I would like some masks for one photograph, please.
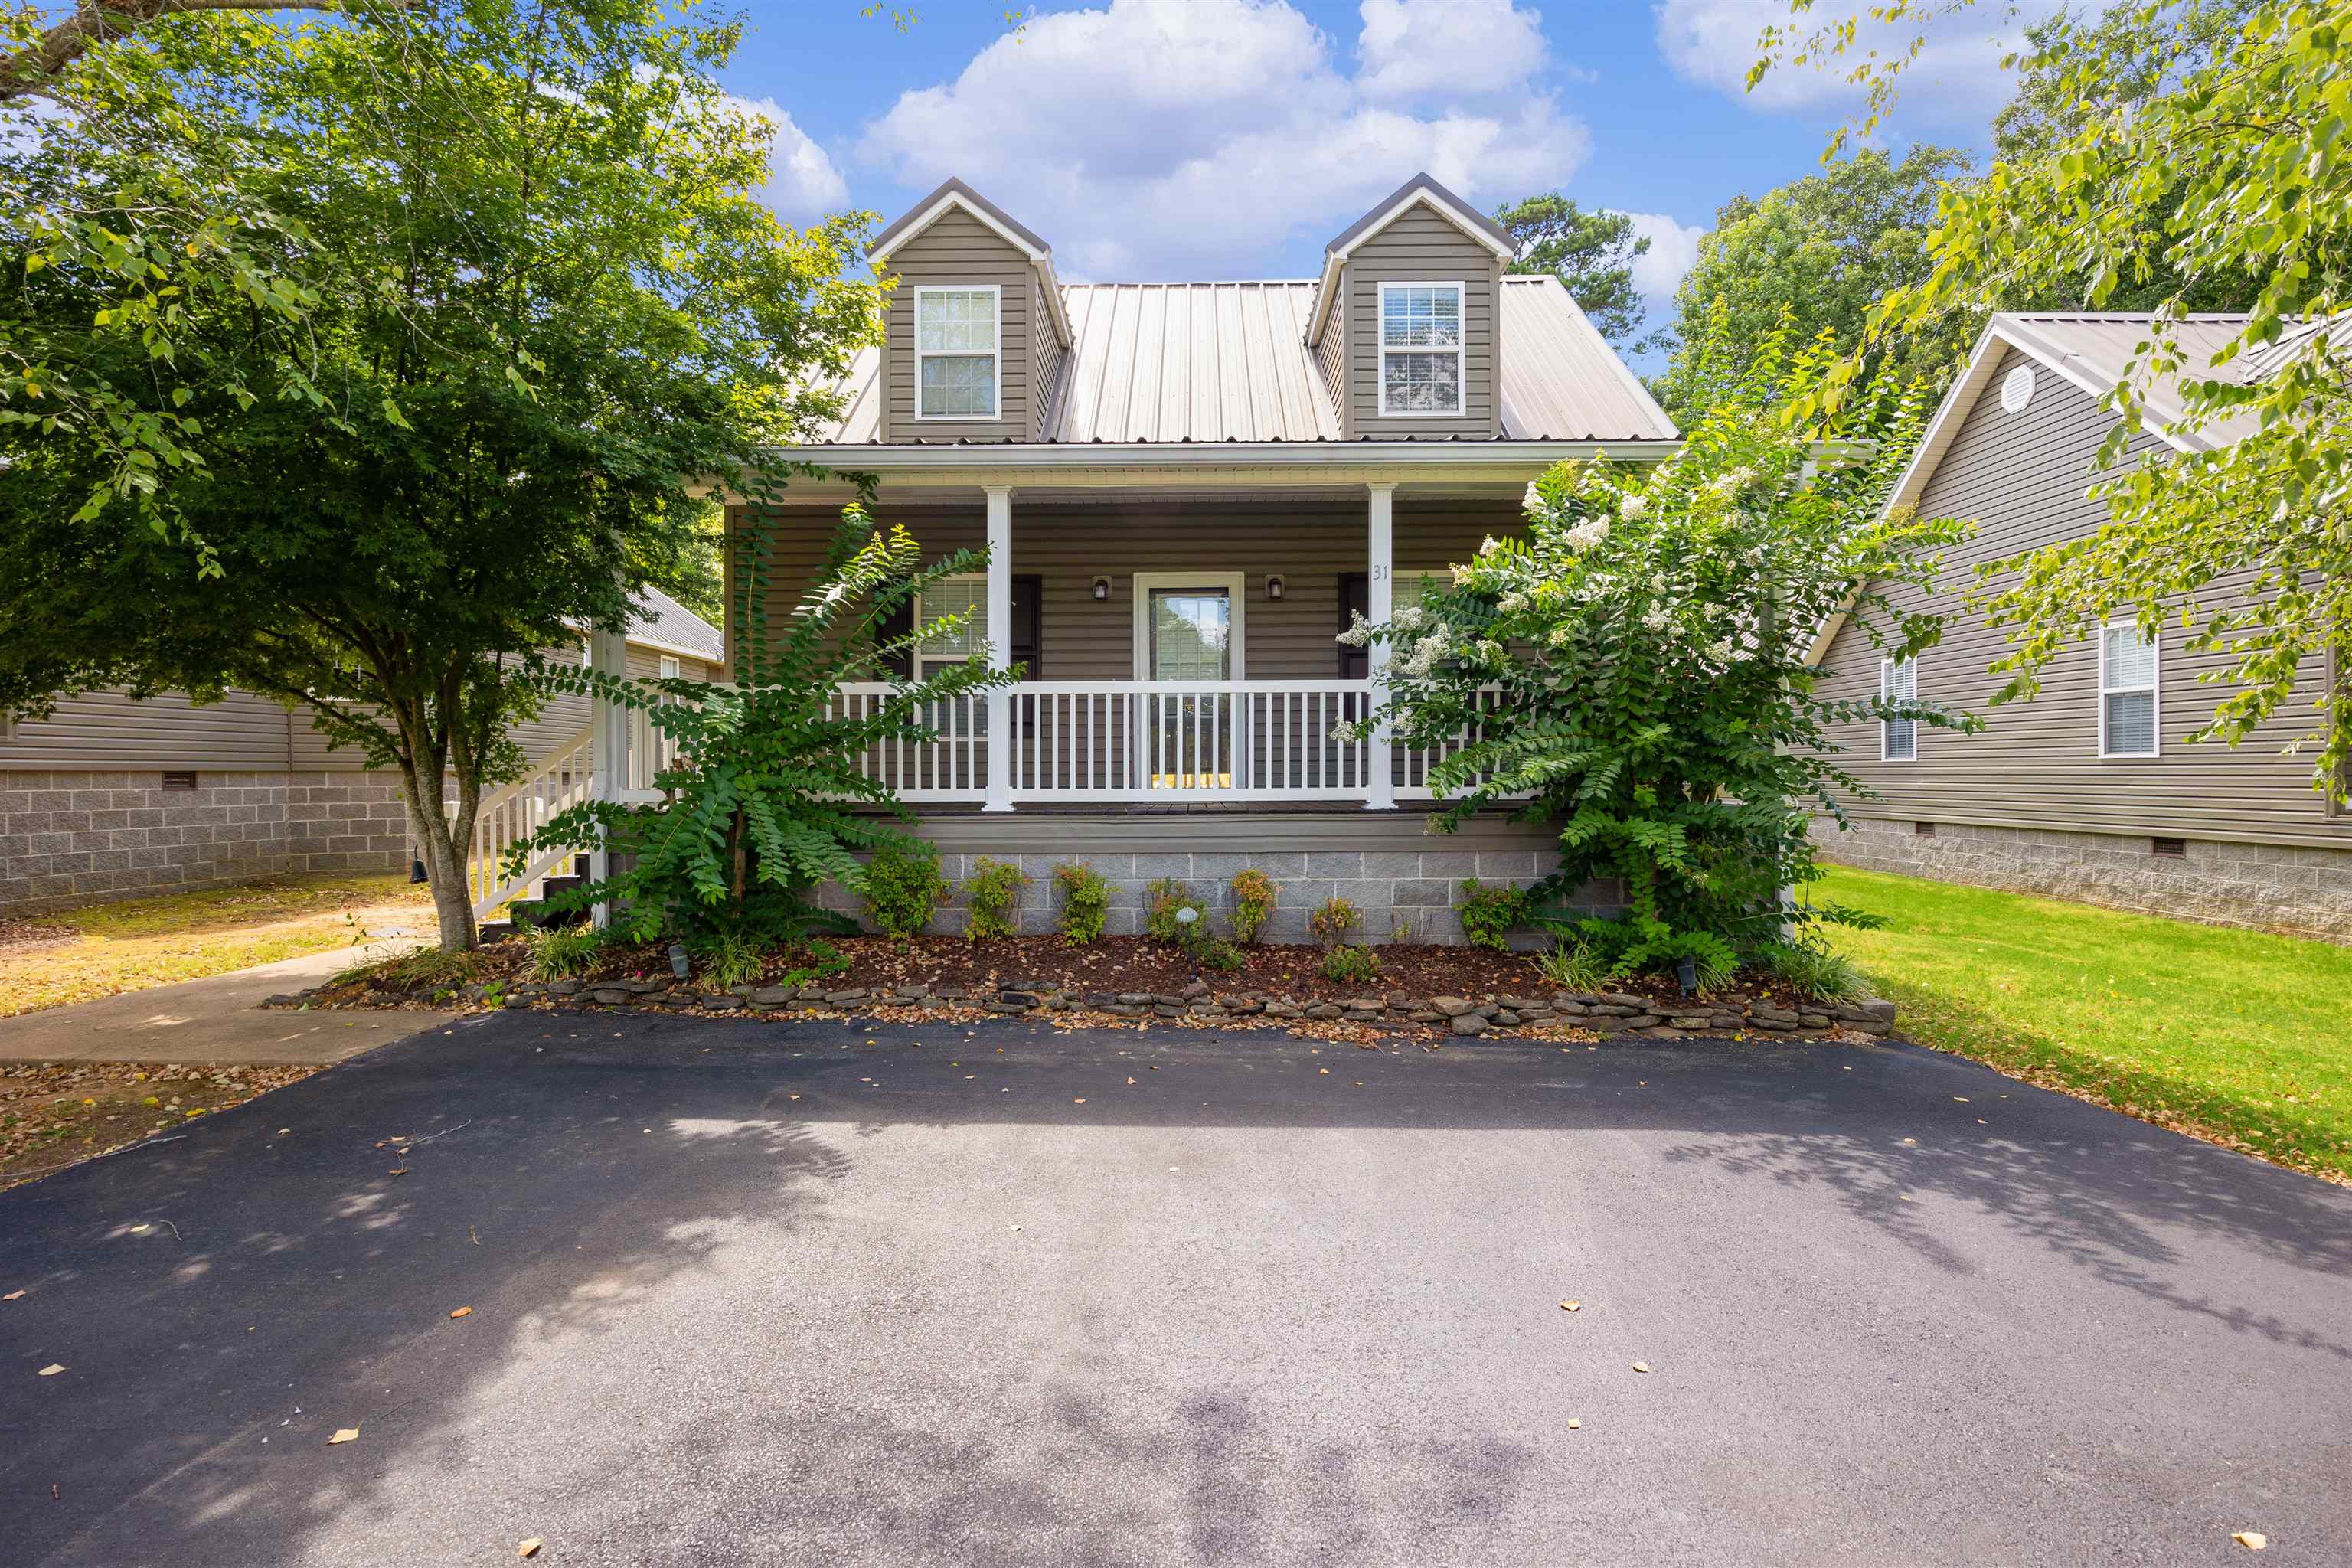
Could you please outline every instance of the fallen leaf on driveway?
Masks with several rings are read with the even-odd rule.
[[[67,1370],[63,1363],[52,1363],[38,1370],[37,1375],[45,1377],[55,1375]]]
[[[449,1312],[450,1319],[459,1319],[470,1314],[473,1310],[470,1306],[462,1306]]]
[[[1633,1370],[1639,1373],[1647,1373],[1652,1370],[1646,1363],[1638,1361],[1633,1363]]]
[[[1580,1300],[1567,1300],[1560,1303],[1561,1309],[1567,1311],[1573,1312],[1580,1310]]]
[[[2241,1531],[2232,1533],[2231,1540],[2251,1550],[2259,1551],[2266,1549],[2267,1538],[2263,1533],[2255,1531]]]
[[[530,1558],[538,1552],[543,1543],[541,1538],[530,1538],[519,1543],[518,1555],[522,1558]]]
[[[11,1301],[23,1298],[26,1293],[25,1289],[20,1289],[7,1294],[4,1297],[0,1297],[0,1300]]]
[[[1569,1430],[1580,1430],[1581,1425],[1580,1418],[1570,1418],[1566,1424]]]
[[[328,1440],[329,1446],[338,1445],[356,1440],[360,1434],[360,1429],[356,1426],[350,1428],[337,1429]]]
[[[1086,1103],[1086,1100],[1082,1098],[1074,1099],[1073,1103],[1078,1104],[1082,1104]]]

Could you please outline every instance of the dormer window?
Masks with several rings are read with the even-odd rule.
[[[915,302],[919,419],[994,419],[999,414],[1000,290],[996,286],[918,288]]]
[[[1463,284],[1452,283],[1384,283],[1381,285],[1381,416],[1457,416],[1462,412],[1464,378]]]

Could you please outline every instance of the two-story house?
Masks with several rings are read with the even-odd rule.
[[[1425,174],[1411,180],[1332,240],[1313,279],[1065,284],[1046,240],[959,180],[948,182],[877,235],[870,254],[892,279],[884,345],[861,356],[841,387],[841,420],[792,456],[878,477],[882,518],[908,525],[931,556],[985,544],[989,566],[925,614],[971,607],[973,645],[1026,670],[1020,684],[944,716],[938,743],[870,760],[960,874],[968,857],[1019,858],[1035,879],[1024,916],[1034,929],[1047,920],[1051,866],[1083,858],[1124,889],[1112,930],[1133,930],[1140,884],[1171,875],[1211,895],[1244,864],[1262,868],[1282,886],[1274,939],[1301,940],[1307,910],[1334,894],[1357,904],[1369,939],[1454,940],[1452,904],[1467,877],[1525,883],[1554,863],[1548,832],[1496,817],[1444,837],[1427,832],[1429,756],[1385,742],[1335,740],[1334,726],[1366,712],[1379,659],[1334,640],[1356,610],[1379,622],[1490,535],[1518,532],[1528,481],[1561,458],[1654,459],[1675,449],[1676,429],[1552,276],[1510,276],[1510,236]],[[776,519],[775,612],[786,615],[812,581],[848,489],[803,486]]]

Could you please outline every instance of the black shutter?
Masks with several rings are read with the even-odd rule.
[[[1025,678],[1030,680],[1041,680],[1042,575],[1015,574],[1011,577],[1012,626],[1008,654],[1012,662],[1025,666]]]
[[[878,643],[885,644],[909,636],[914,628],[914,604],[911,596],[901,602],[880,624],[876,634]],[[912,649],[902,649],[884,662],[886,669],[900,679],[910,679],[912,674]]]
[[[1362,573],[1339,574],[1339,603],[1338,631],[1344,632],[1350,627],[1356,616],[1369,614],[1369,576]],[[1369,649],[1338,643],[1339,679],[1351,680],[1366,679],[1369,675]]]

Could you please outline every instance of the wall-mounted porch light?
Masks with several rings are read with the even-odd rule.
[[[1107,576],[1097,575],[1092,581],[1091,589],[1093,598],[1097,601],[1107,601],[1110,595],[1110,579]]]
[[[1281,601],[1285,596],[1285,583],[1282,574],[1268,574],[1265,581],[1266,595],[1271,601]]]

